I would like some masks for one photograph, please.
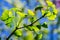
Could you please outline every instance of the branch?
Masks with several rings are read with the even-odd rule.
[[[45,14],[38,19],[29,25],[27,26],[31,26],[32,25],[44,17],[46,14]]]
[[[18,28],[17,28],[21,22],[22,20],[23,19],[19,20],[19,22],[15,29],[14,30],[8,37],[7,39],[6,37],[6,40],[10,40],[9,39],[15,32]],[[22,26],[20,29],[23,28]]]
[[[18,30],[17,26],[14,31],[8,36],[9,37],[5,39],[8,40],[9,40],[10,37],[14,34],[16,30]],[[25,27],[21,27],[20,29],[24,28]]]
[[[6,40],[10,40],[8,39],[14,34],[16,30],[24,28],[25,27],[16,28],[19,26],[20,22],[19,23],[16,27],[14,31],[8,36]],[[38,21],[43,18],[46,14],[45,14],[38,19],[29,25],[26,26],[31,26]]]

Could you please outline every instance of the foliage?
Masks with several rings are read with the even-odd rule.
[[[49,19],[47,20],[55,20],[56,18],[56,16],[58,12],[54,4],[48,0],[47,2],[46,0],[47,5],[45,9],[44,8],[42,5],[39,6],[34,9],[34,11],[33,11],[29,9],[28,9],[26,14],[22,9],[14,8],[9,9],[11,10],[4,10],[3,14],[2,12],[1,20],[4,21],[4,22],[7,26],[11,28],[11,24],[12,22],[14,26],[14,30],[12,30],[12,32],[7,38],[7,40],[14,34],[14,35],[18,37],[22,37],[25,39],[23,40],[35,40],[33,39],[37,40],[41,40],[43,36],[43,34],[41,33],[37,33],[40,32],[42,27],[44,28],[48,28],[48,27],[47,23],[40,24],[38,21],[43,18],[46,17]],[[42,17],[41,17],[38,19],[37,20],[36,11],[38,11],[39,9],[42,14]],[[23,19],[27,18],[28,20],[28,25],[23,22],[24,21],[22,20],[27,21]],[[24,37],[23,36],[23,32],[25,32],[22,30],[25,30],[27,35]],[[34,35],[35,32],[36,35]],[[51,11],[51,9],[52,9],[52,10]],[[22,24],[22,25],[21,26],[21,24]],[[46,31],[45,30],[45,32],[46,32]]]

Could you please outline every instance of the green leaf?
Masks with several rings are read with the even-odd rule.
[[[41,25],[37,25],[35,26],[39,29],[41,29]]]
[[[28,13],[30,16],[34,16],[35,14],[32,10],[28,10]]]
[[[23,12],[19,12],[18,10],[16,13],[21,17],[23,17],[21,18],[28,17],[26,16],[28,15]]]
[[[18,29],[20,30],[15,30],[17,31],[13,34],[19,37],[22,36],[22,30]]]
[[[8,16],[9,11],[8,10],[4,10],[3,14],[2,12],[1,20],[5,20],[9,17]]]
[[[42,39],[42,34],[39,34],[38,39],[42,40],[40,39]]]
[[[32,17],[28,19],[30,20],[29,21],[32,23],[34,20],[34,18]]]
[[[24,40],[34,40],[34,37],[32,32],[30,31],[25,32],[28,34],[25,36],[24,35]]]
[[[39,6],[35,8],[35,11],[40,10],[44,7],[41,6]]]
[[[12,17],[13,16],[12,11],[8,10],[4,10],[4,12],[2,14],[1,18],[2,20],[6,20],[8,17]]]
[[[33,30],[32,27],[33,26],[27,26],[25,23],[24,26],[26,29],[27,30],[31,30],[29,31]]]
[[[42,38],[42,34],[36,34],[35,39],[36,40],[41,40]]]
[[[44,22],[41,26],[45,28],[48,28],[47,24],[45,23]]]
[[[4,12],[3,12],[1,17],[0,20],[4,21],[5,24],[10,27],[12,20],[13,22],[14,17],[11,10],[4,10]]]
[[[38,40],[38,35],[36,33],[35,40]]]
[[[32,26],[33,31],[36,33],[38,33],[39,32],[39,28],[35,27],[37,26]]]

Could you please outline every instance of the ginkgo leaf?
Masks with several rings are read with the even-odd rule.
[[[9,11],[8,10],[4,10],[4,12],[2,14],[1,19],[4,20],[8,18],[8,15]]]
[[[13,16],[12,11],[9,10],[8,15],[10,17],[12,17]]]
[[[55,15],[58,14],[58,10],[57,9],[53,9],[53,12]]]
[[[18,29],[20,30],[16,30],[16,32],[14,34],[19,37],[22,36],[22,30]]]
[[[49,11],[41,10],[43,16],[46,12],[46,15],[44,16],[48,16],[47,17],[51,15],[52,13]]]
[[[35,31],[37,33],[39,30],[39,28],[35,26],[28,26],[24,24],[24,28],[25,27],[29,30]]]
[[[41,32],[40,34],[36,34],[35,39],[36,40],[41,40],[43,35],[42,34]]]
[[[42,36],[44,35],[40,34],[39,33],[38,39],[42,39]]]
[[[37,33],[39,30],[40,29],[35,26],[32,26],[32,29]]]
[[[35,14],[33,11],[28,9],[28,14],[32,16],[36,15]]]
[[[56,19],[56,15],[52,15],[47,18],[50,20],[55,20]]]
[[[10,18],[4,21],[7,25],[8,22],[8,24],[12,22],[13,18]]]
[[[46,15],[47,17],[51,15],[52,13],[49,11],[48,10]]]
[[[41,10],[43,16],[45,14],[45,10]]]
[[[50,6],[54,4],[50,1],[48,0],[46,0],[46,1],[47,5],[48,3],[48,6],[52,7]]]
[[[56,7],[54,4],[50,6],[53,8],[54,10]]]
[[[34,40],[34,37],[32,32],[30,31],[25,32],[28,34],[24,37],[24,40]]]
[[[10,27],[12,20],[13,22],[14,17],[11,10],[4,10],[3,14],[2,12],[1,20],[4,21],[5,24],[9,27]]]
[[[4,20],[9,19],[7,18],[13,17],[12,11],[8,10],[4,10],[4,12],[2,14],[1,19]]]
[[[41,25],[37,25],[35,26],[39,29],[41,29]]]
[[[46,22],[41,25],[41,26],[45,28],[49,28],[48,27]]]
[[[28,15],[22,12],[17,11],[16,13],[19,15],[21,16],[19,17],[26,17]]]
[[[44,7],[42,5],[37,7],[36,6],[35,11],[40,10]]]
[[[31,26],[26,26],[28,25],[24,24],[25,29],[28,30],[33,30]]]

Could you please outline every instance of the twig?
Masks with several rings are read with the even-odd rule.
[[[8,38],[5,39],[8,40],[15,32],[18,28],[17,28],[21,22],[22,20],[23,19],[19,20],[19,22],[15,29],[14,30],[8,37]],[[20,29],[23,28],[22,26]]]
[[[9,40],[10,37],[14,34],[17,29],[18,31],[19,28],[16,27],[16,29],[8,36],[9,37],[5,39],[8,40]],[[20,27],[20,28],[21,29],[25,27]]]
[[[14,31],[8,36],[6,40],[10,40],[8,39],[14,34],[16,30],[24,28],[25,27],[16,28],[19,26],[20,22],[19,23],[16,27]],[[29,25],[26,26],[31,26],[38,21],[43,18],[46,14],[45,14],[38,19]]]

